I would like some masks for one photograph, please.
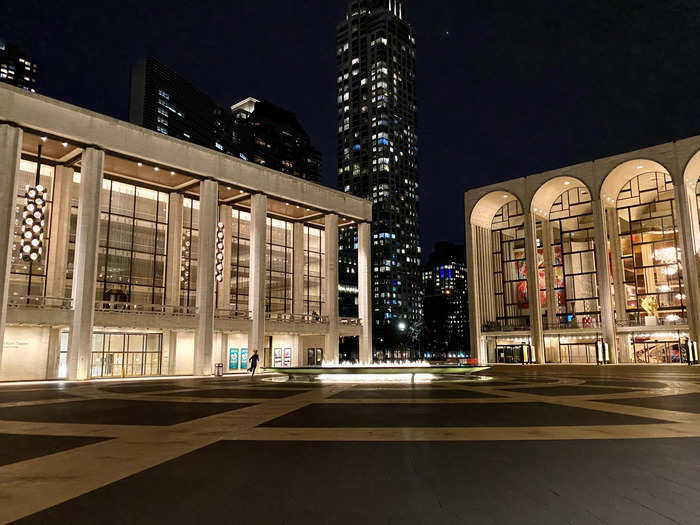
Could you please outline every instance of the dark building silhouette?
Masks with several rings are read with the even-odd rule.
[[[317,182],[321,182],[321,155],[312,145],[309,137],[298,121],[295,114],[265,101],[248,98],[228,108],[218,105],[215,101],[169,67],[153,58],[148,58],[138,62],[132,69],[131,79],[130,122],[164,134],[266,166],[272,169]]]
[[[425,357],[431,358],[464,357],[469,354],[467,275],[464,251],[464,246],[442,242],[437,244],[422,272],[424,326],[421,349]]]
[[[17,45],[0,40],[0,81],[35,93],[38,65],[28,58],[22,49]]]
[[[420,241],[418,220],[419,190],[417,155],[416,57],[414,31],[406,20],[403,3],[398,0],[350,0],[347,5],[346,20],[337,26],[337,161],[339,190],[373,200],[372,246],[373,328],[375,351],[390,351],[401,332],[410,332],[421,319]],[[341,235],[340,267],[341,315],[356,315],[356,231],[345,229]]]

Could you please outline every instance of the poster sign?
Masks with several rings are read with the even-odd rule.
[[[240,368],[244,370],[248,368],[248,349],[246,348],[241,348],[240,351]]]
[[[284,351],[284,367],[287,368],[291,367],[291,359],[292,349],[290,348],[285,348]]]
[[[237,370],[239,366],[238,360],[239,358],[239,349],[237,348],[230,348],[229,353],[229,370]]]

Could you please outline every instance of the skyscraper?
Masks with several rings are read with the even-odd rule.
[[[131,80],[130,121],[146,128],[209,148],[292,175],[316,182],[321,182],[321,155],[313,146],[308,135],[299,123],[295,114],[268,102],[249,97],[229,108],[220,106],[210,97],[169,67],[153,58],[147,58],[138,62],[132,69]]]
[[[338,187],[345,192],[373,200],[372,251],[373,318],[375,351],[390,350],[405,331],[409,331],[421,317],[421,293],[419,230],[418,220],[419,188],[417,156],[416,53],[414,31],[405,18],[405,5],[401,0],[348,0],[346,18],[337,28]],[[356,232],[345,230],[341,234],[341,269],[340,274],[341,312],[346,315],[354,314],[353,288],[356,284],[356,268],[353,264]]]
[[[457,245],[440,241],[436,246],[422,272],[423,282],[423,309],[424,319],[422,353],[427,358],[466,357],[469,353],[467,277],[463,245]]]
[[[0,82],[4,82],[32,92],[36,91],[35,90],[37,75],[37,64],[27,58],[23,50],[15,44],[5,42],[0,39]]]

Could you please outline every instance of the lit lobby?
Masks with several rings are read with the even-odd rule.
[[[664,364],[697,363],[700,334],[700,285],[698,280],[700,172],[700,136],[686,139],[469,190],[465,196],[472,355],[482,363],[607,363]]]
[[[244,372],[255,349],[265,367],[289,367],[338,360],[339,337],[359,338],[359,359],[371,360],[371,335],[369,283],[371,202],[42,96],[0,84],[0,244],[9,248],[0,268],[6,278],[0,285],[0,380],[74,379],[213,374],[217,363],[222,363],[224,373]],[[358,250],[358,318],[338,317],[338,229],[356,227]]]

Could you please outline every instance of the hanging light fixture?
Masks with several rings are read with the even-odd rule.
[[[224,263],[223,265],[224,255],[224,225],[221,221],[217,223],[216,244],[216,280],[219,284],[223,281]]]
[[[46,200],[46,193],[45,189],[40,183],[35,186],[25,185],[24,206],[22,217],[22,229],[20,251],[21,259],[26,262],[38,262],[41,258],[43,254],[43,248],[45,221],[45,217],[44,213]]]

